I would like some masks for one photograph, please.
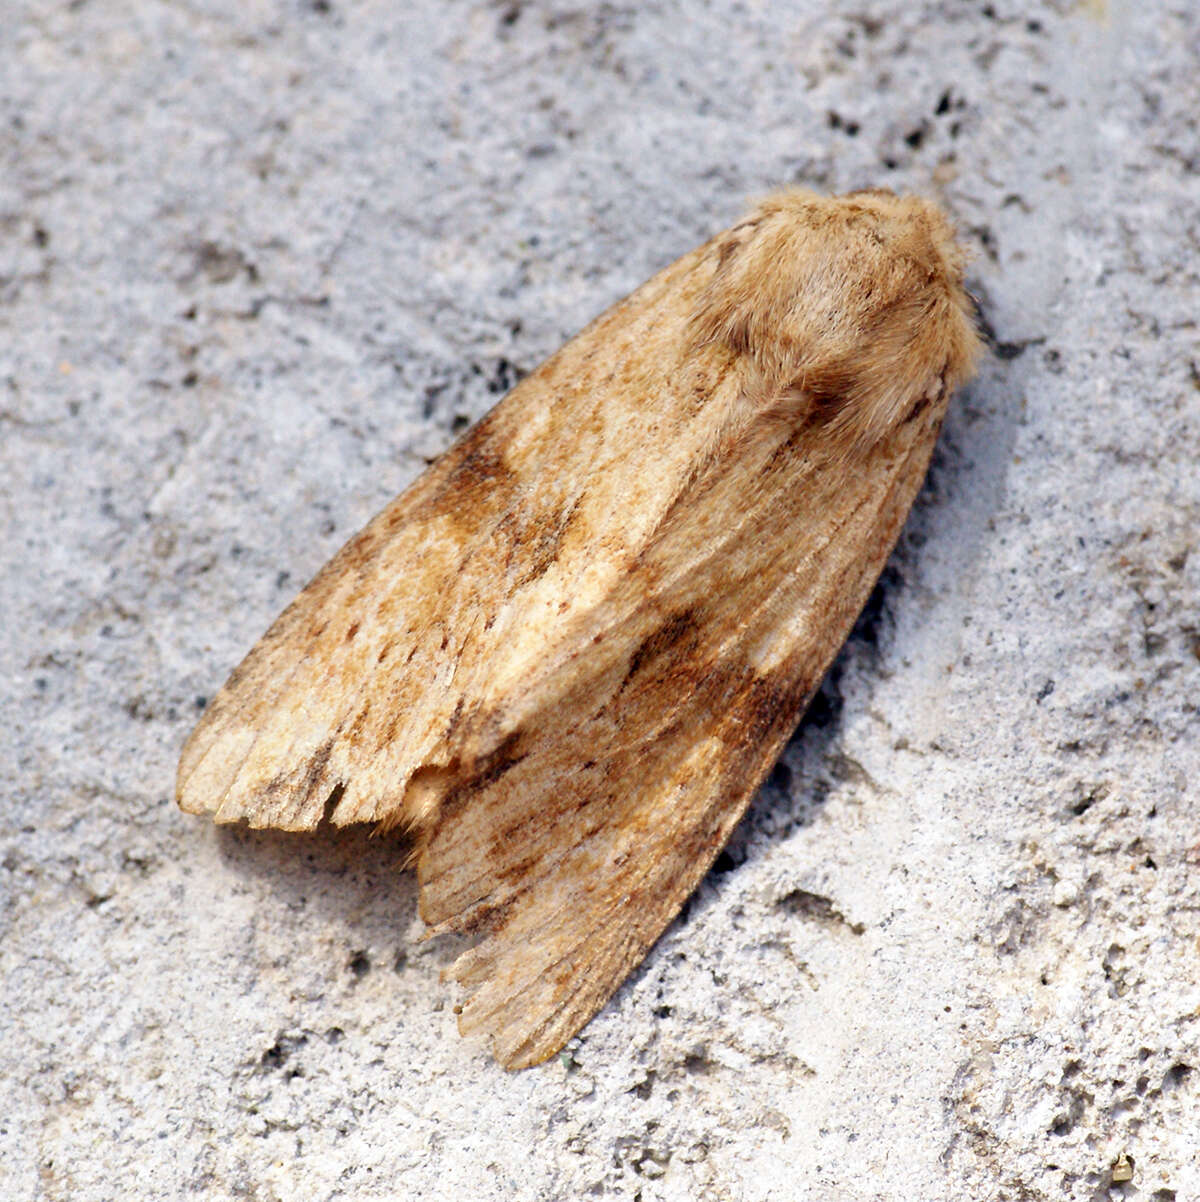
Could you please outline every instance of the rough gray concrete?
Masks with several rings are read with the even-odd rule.
[[[1063,1200],[1200,1198],[1200,531],[1199,12],[1191,0],[941,3],[724,0],[692,4],[339,0],[9,0],[0,30],[0,765],[0,914],[0,1197],[79,1202],[116,1198],[395,1199]],[[174,759],[199,706],[307,576],[502,390],[607,304],[740,212],[747,199],[789,181],[831,190],[881,183],[942,197],[976,251],[972,279],[996,352],[955,407],[930,479],[883,583],[805,724],[718,867],[643,966],[560,1060],[511,1076],[455,1034],[451,995],[437,980],[453,949],[423,942],[400,846],[353,831],[310,838],[222,831],[174,810]]]

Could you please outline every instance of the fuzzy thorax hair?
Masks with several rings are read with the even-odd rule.
[[[716,270],[700,301],[696,327],[703,342],[720,343],[750,360],[755,377],[753,393],[776,412],[781,406],[828,423],[827,432],[844,451],[865,450],[930,399],[949,392],[971,375],[980,347],[962,284],[965,257],[945,216],[929,201],[876,189],[829,198],[798,190],[773,195],[719,239]]]

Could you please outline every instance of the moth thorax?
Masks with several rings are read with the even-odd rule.
[[[969,374],[979,347],[962,281],[963,260],[948,222],[931,202],[878,191],[828,199],[795,192],[771,198],[746,222],[730,231],[718,246],[714,274],[696,317],[701,333],[747,359],[764,393],[790,397],[826,422],[840,443],[861,448],[883,437],[924,402],[949,391]]]

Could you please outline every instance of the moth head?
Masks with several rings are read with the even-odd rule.
[[[753,392],[776,411],[782,406],[826,425],[831,441],[845,452],[868,448],[928,402],[945,397],[971,374],[980,348],[963,279],[965,256],[940,208],[926,200],[873,190],[826,198],[802,190],[777,194],[715,242],[715,270],[701,299],[697,322],[702,340],[721,343],[746,360],[754,379]]]

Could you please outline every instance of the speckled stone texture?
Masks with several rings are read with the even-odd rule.
[[[0,821],[0,1198],[87,1202],[121,1198],[651,1200],[1194,1202],[1200,1194],[1200,337],[1196,326],[1200,245],[1200,10],[1191,1],[606,3],[442,0],[8,0],[0,27],[0,756],[6,788]],[[355,830],[309,838],[218,829],[174,809],[174,760],[198,709],[302,582],[462,428],[588,319],[778,184],[833,190],[882,184],[940,197],[963,229],[994,355],[954,406],[932,473],[882,584],[798,735],[718,866],[644,964],[560,1059],[512,1076],[455,1033],[446,941],[423,942],[402,845]]]

